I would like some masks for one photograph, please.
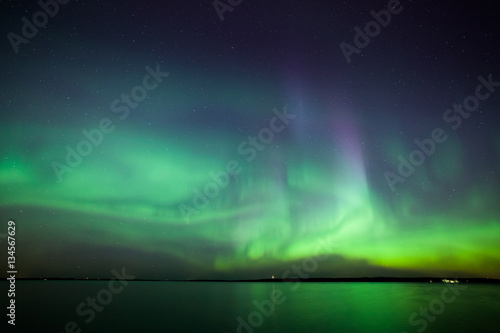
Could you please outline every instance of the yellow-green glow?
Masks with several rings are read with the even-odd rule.
[[[472,185],[454,199],[459,205],[437,207],[431,202],[440,194],[430,179],[444,168],[450,170],[450,174],[442,178],[449,183],[463,176],[463,168],[451,166],[461,162],[458,142],[449,141],[450,151],[429,164],[431,168],[419,168],[398,194],[389,199],[383,197],[380,190],[370,186],[357,130],[350,126],[344,134],[345,142],[337,146],[332,159],[303,158],[309,153],[290,150],[274,151],[269,147],[250,163],[237,153],[238,139],[235,144],[225,140],[217,141],[219,149],[208,151],[198,144],[197,140],[185,140],[182,146],[156,136],[152,141],[149,135],[138,133],[124,135],[119,130],[106,136],[102,144],[59,182],[49,164],[54,160],[64,161],[66,145],[53,142],[27,155],[17,154],[22,149],[14,144],[3,150],[4,158],[0,166],[0,176],[2,207],[8,210],[17,207],[33,207],[69,216],[76,214],[74,218],[50,221],[44,218],[44,229],[37,236],[50,237],[49,230],[63,232],[69,245],[87,243],[82,235],[90,235],[95,246],[124,246],[131,250],[174,257],[201,270],[227,273],[238,271],[279,267],[319,254],[331,259],[342,257],[347,261],[364,262],[368,265],[429,275],[460,272],[466,275],[495,275],[500,251],[497,245],[500,228],[498,216],[488,210],[492,205],[495,189],[487,184]],[[200,189],[213,180],[208,173],[224,171],[229,160],[237,160],[242,172],[230,179],[229,184],[186,222],[179,208],[180,203],[193,208],[194,189]],[[66,137],[66,142],[78,142],[82,137],[77,133],[59,132],[38,126],[27,129],[19,127],[5,130],[3,135],[30,135],[29,129],[50,138]],[[332,262],[327,259],[315,274],[319,276],[342,275],[329,269]],[[276,163],[277,155],[287,163]],[[318,249],[319,243],[329,245]]]

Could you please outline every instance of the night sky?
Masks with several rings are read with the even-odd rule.
[[[51,15],[35,14],[43,10],[36,1],[0,1],[2,39],[0,61],[0,197],[1,247],[5,253],[7,221],[16,221],[18,277],[111,278],[111,270],[123,268],[139,279],[226,279],[282,277],[289,268],[313,261],[308,277],[419,276],[500,277],[500,81],[498,5],[490,1],[442,3],[437,1],[215,1],[108,1],[72,1],[47,7]],[[6,272],[6,259],[0,266]]]

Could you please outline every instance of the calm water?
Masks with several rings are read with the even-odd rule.
[[[445,284],[393,283],[203,283],[195,282],[131,282],[123,288],[118,284],[112,286],[115,293],[111,293],[107,282],[18,281],[16,297],[17,306],[16,329],[7,326],[8,331],[23,332],[84,332],[285,332],[425,332],[499,332],[500,285],[468,285],[465,290],[449,290]],[[88,297],[97,298],[94,311],[87,301]],[[6,318],[4,313],[1,332],[5,331]],[[69,321],[74,321],[77,326],[65,328]],[[419,311],[430,307],[430,311],[421,315]],[[1,284],[2,290],[7,290],[7,285],[4,280]]]

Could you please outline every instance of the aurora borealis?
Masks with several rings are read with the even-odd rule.
[[[1,52],[0,129],[0,226],[13,219],[17,226],[19,277],[108,277],[110,269],[124,267],[139,279],[256,278],[279,276],[294,264],[314,255],[319,245],[325,257],[311,277],[416,276],[500,277],[500,110],[500,88],[492,84],[490,94],[474,112],[460,118],[461,126],[443,120],[444,113],[476,91],[479,76],[499,83],[498,34],[490,5],[478,3],[466,21],[460,17],[466,6],[401,2],[404,8],[363,51],[347,63],[338,44],[353,41],[354,29],[371,19],[370,11],[383,9],[386,3],[297,2],[265,3],[244,1],[221,22],[210,1],[167,4],[155,0],[144,5],[118,2],[70,1],[16,54],[5,37]],[[407,156],[438,127],[448,137],[392,192],[383,173],[397,171],[400,156]],[[35,5],[2,3],[2,32],[21,31],[21,17],[39,10]],[[78,154],[78,146],[85,156],[72,166],[67,166],[68,151]],[[168,73],[159,80],[143,78],[156,69]],[[53,161],[72,169],[58,175]],[[99,144],[77,145],[92,136]]]

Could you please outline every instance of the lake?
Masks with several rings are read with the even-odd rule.
[[[175,332],[238,332],[242,333],[259,332],[392,332],[397,333],[430,332],[498,332],[500,303],[500,285],[467,284],[455,285],[438,283],[364,283],[258,282],[171,282],[115,281],[111,284],[107,281],[16,281],[16,326],[14,331],[4,315],[1,326],[12,332]],[[2,290],[8,289],[6,281],[2,281]]]

